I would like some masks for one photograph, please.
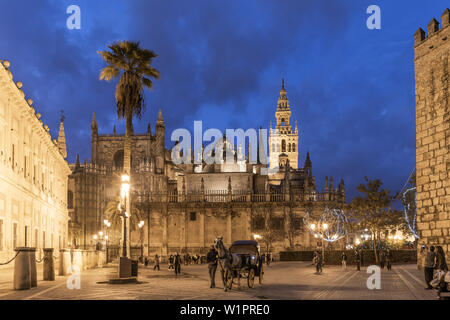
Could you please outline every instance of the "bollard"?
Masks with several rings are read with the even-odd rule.
[[[24,290],[29,289],[37,286],[36,269],[35,252],[36,248],[23,247],[19,247],[14,250],[19,252],[15,260],[14,271],[14,290]]]
[[[73,252],[73,257],[72,266],[78,266],[80,273],[83,269],[83,257],[82,250],[80,249],[74,249]]]
[[[30,249],[29,253],[30,257],[30,269],[31,283],[31,287],[37,287],[37,276],[35,252],[36,252],[36,248],[28,248]]]
[[[71,259],[70,250],[68,249],[60,249],[59,273],[60,276],[70,275],[72,272]]]
[[[44,257],[43,276],[43,280],[46,281],[54,281],[55,279],[54,261],[53,257],[53,253],[54,249],[52,248],[45,248],[43,249],[44,253]]]
[[[103,267],[104,261],[104,252],[102,251],[97,251],[97,255],[98,267],[101,268]]]

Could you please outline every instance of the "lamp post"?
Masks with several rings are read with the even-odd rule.
[[[143,261],[143,227],[145,223],[144,220],[141,220],[138,225],[140,232],[141,251],[141,261]]]
[[[120,215],[123,217],[124,232],[123,241],[123,251],[122,255],[123,257],[127,257],[127,219],[129,215],[127,211],[130,208],[127,208],[127,199],[129,195],[130,185],[130,178],[128,175],[124,174],[122,177],[121,194],[121,198],[122,202],[124,205],[119,204],[119,209],[121,213]]]

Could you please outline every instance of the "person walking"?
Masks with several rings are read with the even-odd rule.
[[[316,265],[316,272],[317,274],[321,274],[322,272],[322,256],[320,252],[318,251],[316,251],[316,258],[317,256]]]
[[[392,252],[391,254],[390,249],[387,249],[385,256],[387,270],[392,270]]]
[[[168,270],[173,269],[174,269],[174,264],[173,266],[174,260],[174,256],[171,254],[169,257],[168,263],[169,261]]]
[[[344,250],[341,256],[342,268],[344,268],[346,271],[347,265],[347,256]]]
[[[271,254],[269,253],[267,253],[266,260],[266,264],[269,265],[270,265],[271,259]]]
[[[440,271],[448,272],[448,267],[446,261],[445,254],[443,250],[442,246],[437,246],[436,249],[437,250],[436,257],[436,269]]]
[[[155,256],[155,265],[153,269],[153,270],[158,269],[159,272],[160,270],[160,259],[157,253]]]
[[[357,249],[355,252],[355,259],[357,267],[357,271],[360,271],[361,263],[361,254],[359,250]]]
[[[181,257],[177,251],[174,257],[174,270],[176,275],[180,274],[181,272]]]
[[[425,289],[429,290],[433,289],[430,283],[433,279],[434,272],[434,268],[436,264],[436,260],[437,256],[435,252],[435,247],[431,245],[426,254],[424,266],[424,273],[425,281],[427,286]]]
[[[210,250],[208,253],[206,257],[207,262],[208,264],[208,268],[210,279],[210,288],[215,288],[215,275],[217,268],[217,261],[218,263],[217,257],[218,253],[215,248],[212,244]]]
[[[385,264],[386,260],[386,255],[384,251],[382,250],[380,250],[379,257],[380,261],[380,265],[381,269],[384,269]]]
[[[149,262],[148,256],[145,256],[144,262],[144,266],[147,267]]]

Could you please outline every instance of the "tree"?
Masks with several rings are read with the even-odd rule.
[[[118,209],[118,206],[121,200],[113,200],[108,202],[104,212],[105,216],[111,223],[111,230],[118,232],[121,236],[123,231],[121,230],[122,226],[122,218]],[[134,231],[138,229],[138,225],[142,219],[143,221],[144,215],[143,211],[135,206],[132,208],[132,212],[129,218],[130,220],[130,226],[131,230],[129,231]]]
[[[352,230],[357,230],[368,229],[372,237],[373,247],[376,261],[378,264],[377,243],[380,239],[383,232],[394,229],[403,228],[405,223],[402,212],[391,208],[391,204],[397,195],[391,195],[389,189],[382,189],[382,183],[379,179],[371,180],[365,177],[366,184],[360,184],[356,189],[361,194],[354,198],[350,206],[349,219],[354,225]]]
[[[107,64],[107,66],[101,70],[99,79],[109,81],[121,75],[120,79],[116,87],[115,96],[117,107],[117,112],[118,118],[126,118],[126,128],[124,150],[124,169],[125,173],[130,174],[131,164],[131,137],[133,133],[132,119],[134,114],[140,119],[141,118],[145,107],[144,88],[152,89],[153,84],[151,78],[159,79],[159,71],[155,69],[151,66],[152,60],[158,56],[154,51],[140,48],[139,42],[127,41],[119,41],[107,47],[112,51],[100,51],[98,52]]]

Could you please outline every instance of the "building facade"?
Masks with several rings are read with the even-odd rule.
[[[48,126],[43,124],[40,114],[35,112],[31,99],[25,100],[25,95],[20,82],[14,83],[12,74],[9,68],[11,64],[7,61],[0,61],[0,237],[0,262],[8,260],[15,255],[14,248],[24,246],[41,248],[53,248],[57,249],[67,247],[68,231],[67,189],[68,177],[71,171],[65,159],[67,155],[63,122],[61,122],[58,140],[52,139]]]
[[[334,187],[332,178],[326,180],[325,190],[318,191],[312,171],[312,163],[308,152],[303,168],[298,168],[298,130],[292,131],[289,126],[289,107],[283,83],[276,116],[280,121],[275,141],[275,131],[271,137],[271,143],[282,144],[285,136],[292,140],[285,140],[287,159],[283,158],[282,146],[276,145],[278,172],[270,175],[261,174],[261,169],[268,166],[260,159],[255,163],[240,155],[241,150],[225,139],[218,140],[219,152],[227,150],[233,154],[235,161],[194,164],[174,164],[171,158],[172,150],[164,148],[165,126],[161,110],[158,116],[154,134],[149,125],[146,133],[133,135],[132,146],[131,173],[132,219],[145,222],[143,229],[135,228],[131,235],[132,247],[141,245],[144,255],[157,253],[163,255],[177,252],[204,253],[218,236],[223,236],[227,246],[236,240],[260,238],[261,247],[275,252],[291,247],[307,249],[316,248],[317,242],[303,226],[303,217],[308,212],[312,215],[320,215],[326,206],[342,206],[345,202],[344,181],[340,182],[338,188]],[[100,234],[108,236],[110,244],[119,244],[121,237],[120,219],[109,228],[103,222],[116,219],[123,163],[124,135],[118,135],[113,128],[113,134],[99,134],[95,114],[91,122],[92,139],[92,156],[90,162],[80,163],[78,159],[71,167],[73,171],[69,181],[70,240],[75,247],[94,246]]]
[[[415,66],[416,120],[416,162],[417,184],[417,217],[420,242],[426,244],[441,245],[447,253],[447,260],[450,247],[450,107],[449,103],[450,89],[449,85],[450,41],[450,12],[447,8],[441,16],[442,28],[439,27],[439,23],[434,17],[428,25],[428,35],[420,27],[414,35],[415,44],[414,49],[415,55],[414,62]]]

